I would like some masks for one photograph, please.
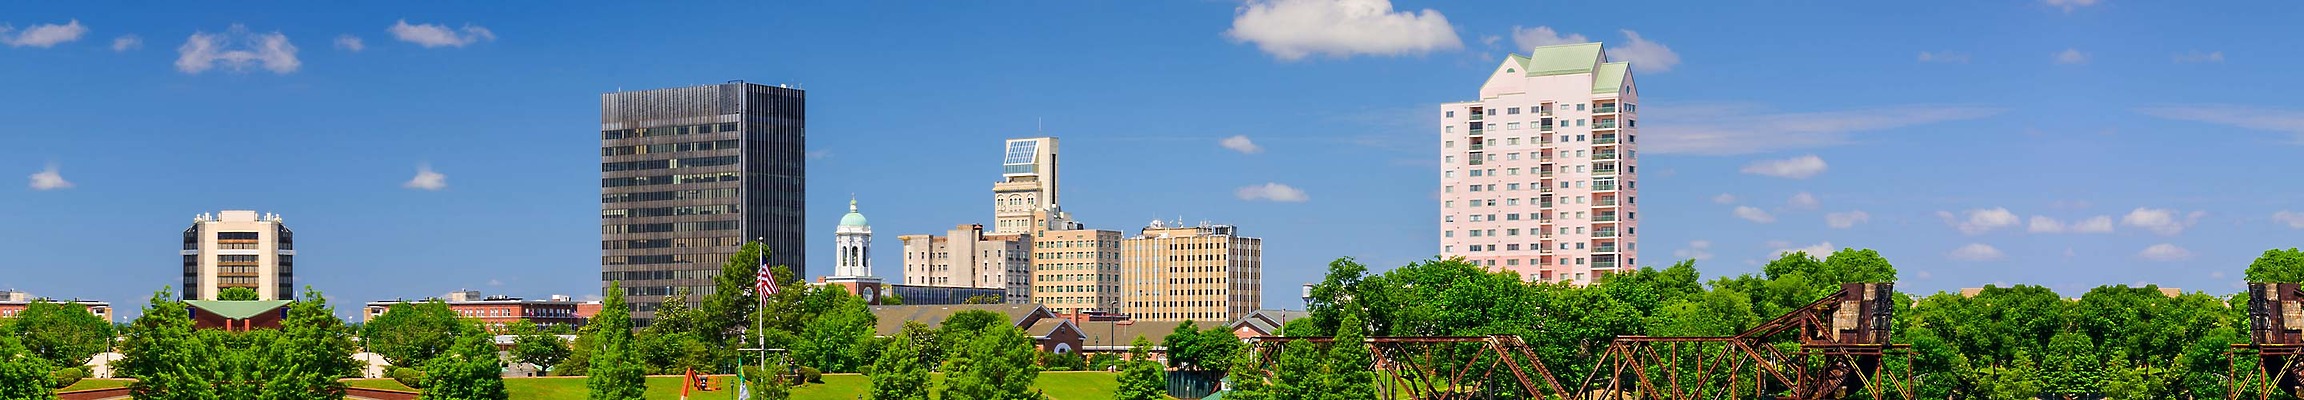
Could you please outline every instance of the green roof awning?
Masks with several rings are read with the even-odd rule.
[[[1621,92],[1627,72],[1629,64],[1625,62],[1603,63],[1595,72],[1592,85],[1592,93],[1599,94]]]
[[[1592,72],[1601,59],[1603,44],[1596,42],[1536,47],[1532,49],[1525,63],[1527,76],[1538,76],[1572,74]]]
[[[184,302],[191,307],[229,319],[248,319],[255,316],[284,307],[293,302],[288,300],[240,301],[189,300]]]

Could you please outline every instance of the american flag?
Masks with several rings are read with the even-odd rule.
[[[768,264],[766,256],[761,256],[756,279],[756,292],[766,296],[773,296],[778,294],[778,288],[772,275],[772,270]]]

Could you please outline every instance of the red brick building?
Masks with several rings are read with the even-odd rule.
[[[442,301],[460,317],[478,321],[493,332],[503,332],[517,321],[526,320],[540,327],[565,326],[572,330],[581,327],[585,320],[584,313],[579,312],[579,303],[571,300],[566,296],[556,296],[543,300],[529,300],[516,297],[500,296],[480,297],[477,292],[463,291],[449,294],[449,300]],[[396,299],[370,302],[364,308],[363,323],[385,314],[393,304],[422,302]]]
[[[239,301],[184,300],[191,315],[195,329],[219,329],[235,332],[243,332],[258,329],[278,329],[287,312],[287,306],[293,301],[283,300]]]
[[[1035,304],[980,304],[968,305],[871,306],[871,311],[877,319],[875,334],[884,337],[900,334],[906,321],[919,322],[932,328],[940,326],[944,320],[962,311],[981,310],[1003,315],[1035,341],[1035,345],[1039,350],[1061,354],[1072,354],[1080,352],[1083,347],[1083,334],[1078,326],[1070,320],[1060,317],[1045,307]]]

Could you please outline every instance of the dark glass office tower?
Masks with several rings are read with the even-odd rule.
[[[602,295],[611,281],[620,281],[638,324],[643,326],[653,319],[653,311],[667,297],[684,288],[692,305],[715,288],[712,279],[729,256],[748,240],[763,239],[772,251],[771,264],[791,266],[796,276],[804,277],[804,192],[805,92],[795,88],[738,82],[723,84],[603,94],[601,99]]]

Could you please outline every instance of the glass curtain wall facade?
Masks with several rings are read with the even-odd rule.
[[[691,306],[715,289],[713,279],[727,259],[749,240],[762,240],[771,251],[770,264],[788,266],[795,276],[805,278],[804,213],[805,93],[797,88],[733,82],[723,84],[602,94],[601,107],[601,285],[603,296],[610,282],[620,282],[639,327],[653,320],[653,311],[669,297],[684,291]]]

